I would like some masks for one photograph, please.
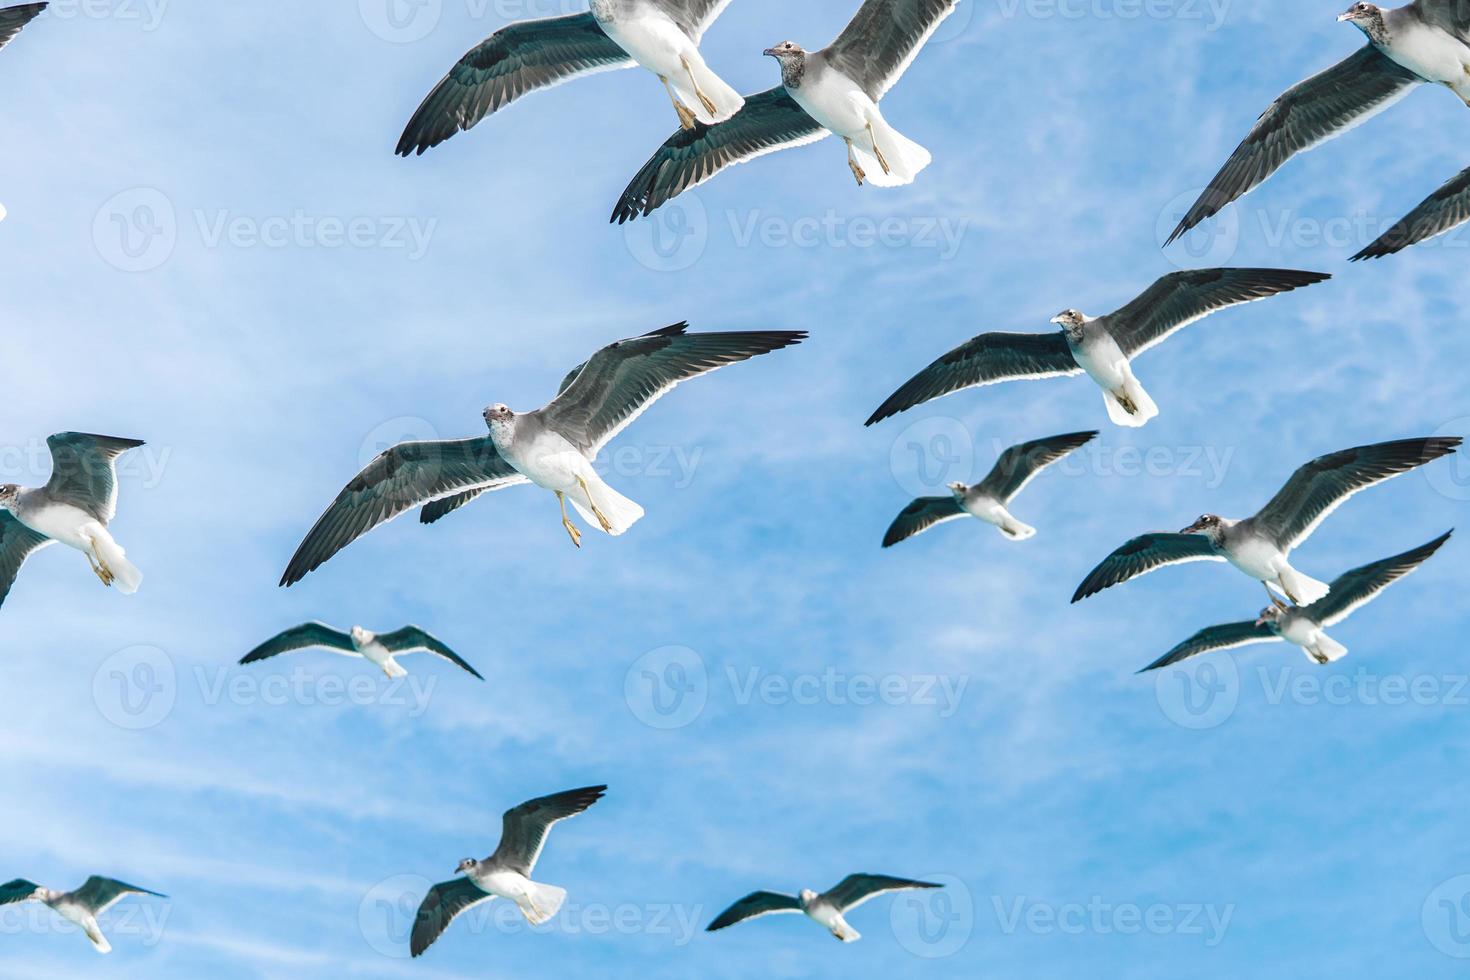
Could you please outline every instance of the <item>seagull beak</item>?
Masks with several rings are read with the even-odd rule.
[[[1340,23],[1350,21],[1352,20],[1354,16],[1353,11],[1349,10],[1340,15],[1336,20]]]
[[[1050,319],[1050,323],[1056,325],[1063,325],[1063,317],[1059,315]]]
[[[775,48],[768,48],[763,50],[763,55],[766,56],[774,57],[777,53]]]
[[[1178,532],[1184,534],[1189,534],[1196,533],[1202,530],[1203,526],[1200,522],[1196,522]]]

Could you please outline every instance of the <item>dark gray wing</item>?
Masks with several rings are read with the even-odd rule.
[[[1432,437],[1388,442],[1349,449],[1325,455],[1299,468],[1283,488],[1252,520],[1282,548],[1292,548],[1304,540],[1340,505],[1358,492],[1454,452],[1463,443],[1459,437]]]
[[[808,336],[803,331],[769,331],[687,333],[687,323],[680,323],[651,333],[610,344],[594,354],[558,396],[537,414],[548,427],[564,436],[590,457],[661,397],[680,383],[728,365],[798,344]]]
[[[980,484],[981,490],[1004,504],[1015,496],[1043,469],[1096,438],[1098,431],[1093,430],[1043,438],[1011,447],[1002,454],[990,472]]]
[[[554,823],[583,812],[603,796],[607,786],[597,785],[563,792],[527,801],[505,812],[501,840],[490,860],[495,864],[509,868],[529,877],[541,852],[550,829]]]
[[[66,432],[50,436],[47,441],[53,459],[53,470],[45,489],[48,496],[57,501],[73,505],[89,513],[105,525],[115,517],[117,491],[115,465],[116,459],[126,451],[144,445],[143,441],[80,433]]]
[[[707,926],[706,931],[711,932],[726,928],[739,922],[769,914],[801,912],[800,901],[795,897],[767,891],[756,891],[742,898],[724,910]]]
[[[662,145],[631,180],[614,209],[611,221],[620,224],[649,214],[683,192],[705,182],[724,169],[776,151],[819,141],[829,133],[790,97],[782,86],[748,97],[742,109],[729,119],[711,126],[698,121],[692,130],[679,130]]]
[[[1470,3],[1465,0],[1415,0],[1410,6],[1416,9],[1427,23],[1441,28],[1465,42],[1470,43]]]
[[[0,905],[6,905],[31,900],[40,886],[35,883],[25,879],[14,879],[0,886]]]
[[[18,5],[0,9],[0,47],[4,46],[27,24],[47,8],[48,3],[43,2]]]
[[[95,915],[102,913],[128,894],[140,894],[163,898],[168,897],[163,894],[113,879],[94,875],[88,878],[81,887],[71,893],[70,897]]]
[[[1150,533],[1134,538],[1116,550],[1091,571],[1079,586],[1071,601],[1075,603],[1113,586],[1166,566],[1201,561],[1225,561],[1224,557],[1216,553],[1208,537],[1202,534]]]
[[[579,75],[634,66],[634,60],[615,42],[605,34],[590,12],[567,16],[514,23],[502,28],[464,55],[428,95],[407,124],[395,151],[399,155],[420,154],[465,130],[530,91],[559,84]]]
[[[53,540],[25,526],[7,511],[0,511],[0,605],[4,602],[23,564],[31,553],[50,544]]]
[[[864,424],[870,426],[889,417],[931,400],[963,389],[1012,380],[1045,378],[1077,374],[1082,370],[1076,362],[1062,332],[1044,334],[988,333],[975,337],[941,357],[907,382],[885,401]]]
[[[1182,270],[1162,277],[1137,298],[1107,318],[1106,327],[1130,358],[1149,349],[1180,329],[1224,308],[1255,301],[1330,279],[1329,274],[1291,270],[1251,268]]]
[[[1330,585],[1331,593],[1307,607],[1303,612],[1313,620],[1324,626],[1330,626],[1342,621],[1394,582],[1410,574],[1439,550],[1449,539],[1453,532],[1447,532],[1436,539],[1410,551],[1351,570],[1336,578]]]
[[[434,942],[439,938],[455,917],[469,908],[493,898],[490,894],[482,890],[466,877],[433,885],[423,900],[416,914],[410,937],[410,950],[413,957],[420,956]]]
[[[492,488],[486,487],[479,487],[465,491],[437,500],[425,505],[420,512],[420,523],[425,525],[435,523],[450,513],[464,506]]]
[[[1434,237],[1470,220],[1470,169],[1466,169],[1439,189],[1370,245],[1352,257],[1351,261],[1384,257]]]
[[[1169,244],[1264,181],[1294,155],[1311,148],[1360,123],[1404,96],[1421,78],[1388,58],[1370,43],[1335,66],[1291,88],[1269,107],[1182,220],[1165,244]]]
[[[652,0],[653,4],[664,11],[692,40],[699,41],[705,32],[723,12],[732,0]]]
[[[364,533],[412,508],[471,488],[496,489],[526,482],[499,454],[488,436],[461,440],[408,442],[393,447],[376,456],[342,491],[314,525],[293,556],[281,580],[282,587],[294,584]]]
[[[1170,666],[1203,653],[1274,641],[1280,639],[1267,625],[1250,622],[1239,622],[1208,627],[1198,632],[1172,649],[1160,658],[1139,672],[1144,673]]]
[[[317,647],[321,647],[337,651],[351,652],[355,650],[350,635],[320,622],[309,622],[285,630],[254,648],[239,661],[241,665],[262,661],[287,652]]]
[[[892,523],[885,534],[882,546],[887,548],[929,529],[938,524],[965,516],[965,512],[953,495],[942,497],[917,498],[904,508]]]
[[[877,102],[895,84],[939,25],[956,9],[959,0],[866,0],[854,18],[831,45],[820,53],[830,64],[859,85],[870,98]]]
[[[848,876],[822,896],[835,905],[840,912],[845,912],[883,893],[901,890],[942,888],[939,884],[882,875],[858,873]]]
[[[421,650],[434,654],[460,667],[479,679],[485,680],[471,665],[435,637],[418,627],[410,625],[389,633],[379,635],[377,638],[391,653],[398,654]]]

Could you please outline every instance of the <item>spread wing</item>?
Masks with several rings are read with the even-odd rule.
[[[705,182],[724,169],[782,149],[809,144],[828,136],[828,132],[800,107],[782,86],[748,97],[742,109],[729,119],[711,126],[698,121],[692,130],[679,130],[660,147],[631,180],[614,209],[611,221],[621,224],[649,214],[683,192]]]
[[[886,532],[883,541],[883,547],[887,548],[929,529],[941,523],[963,517],[965,513],[956,499],[952,495],[943,497],[928,497],[915,499],[900,512]]]
[[[1309,149],[1359,124],[1403,97],[1422,78],[1397,64],[1370,43],[1342,62],[1288,90],[1269,107],[1169,237],[1169,244],[1260,184],[1296,154]]]
[[[1412,573],[1447,542],[1453,532],[1448,532],[1434,540],[1402,554],[1357,568],[1343,574],[1331,583],[1329,594],[1306,608],[1305,612],[1310,618],[1324,626],[1330,626],[1342,621],[1394,582]]]
[[[396,149],[398,155],[420,154],[463,131],[530,91],[550,87],[581,75],[634,66],[634,60],[602,30],[590,12],[560,17],[520,22],[503,27],[463,56],[423,101],[406,126]]]
[[[431,502],[423,507],[420,512],[420,524],[432,524],[469,503],[493,487],[478,487],[461,492]]]
[[[526,482],[499,454],[488,436],[463,440],[407,442],[384,451],[353,478],[316,522],[293,556],[280,582],[283,587],[296,583],[364,533],[414,507],[473,488],[496,489]]]
[[[433,654],[458,666],[479,679],[485,680],[471,665],[435,637],[418,627],[410,625],[389,633],[379,635],[377,638],[391,653],[400,654],[422,650]]]
[[[1207,536],[1200,534],[1150,533],[1134,538],[1116,550],[1091,571],[1079,586],[1071,601],[1075,603],[1113,586],[1166,566],[1201,561],[1225,561],[1223,557],[1216,553]]]
[[[3,603],[23,564],[31,553],[50,544],[53,540],[25,526],[8,512],[0,512],[0,605]]]
[[[985,493],[1003,503],[1012,499],[1041,471],[1094,439],[1099,433],[1095,430],[1048,437],[1028,442],[1006,449],[980,486]]]
[[[43,2],[26,4],[0,9],[0,48],[8,42],[28,23],[46,9],[49,3]]]
[[[559,433],[591,457],[654,402],[682,382],[732,364],[800,343],[807,336],[805,332],[783,331],[687,333],[687,323],[680,323],[642,336],[613,343],[594,354],[554,400],[538,413],[548,427]]]
[[[1415,0],[1411,5],[1427,23],[1441,28],[1465,42],[1470,43],[1470,4],[1463,0]]]
[[[1224,308],[1255,301],[1330,279],[1329,274],[1277,269],[1237,268],[1181,271],[1164,276],[1137,298],[1107,318],[1107,329],[1130,358],[1153,347],[1178,330]]]
[[[163,898],[168,897],[160,893],[112,879],[93,875],[88,878],[81,887],[71,893],[71,898],[97,916],[129,894],[140,894]]]
[[[6,905],[31,900],[40,886],[35,883],[25,879],[14,879],[0,886],[0,905]]]
[[[1076,374],[1082,370],[1075,361],[1062,332],[1044,334],[988,333],[975,337],[941,357],[903,385],[878,408],[865,424],[870,425],[938,397],[967,388],[1012,380],[1044,378]]]
[[[853,19],[832,44],[822,52],[832,66],[857,83],[872,100],[879,101],[906,70],[924,44],[939,26],[957,8],[958,0],[866,0]]]
[[[770,914],[801,912],[799,900],[795,897],[767,891],[756,891],[742,898],[724,910],[707,926],[706,931],[713,932],[746,920]]]
[[[550,829],[557,822],[585,811],[605,794],[606,785],[597,785],[563,792],[527,801],[504,813],[502,838],[491,860],[529,877],[543,848]]]
[[[1280,639],[1264,624],[1258,625],[1253,622],[1239,622],[1208,627],[1198,632],[1143,669],[1140,673],[1152,671],[1173,665],[1203,653],[1274,641]]]
[[[1470,220],[1470,169],[1466,169],[1439,189],[1370,245],[1352,257],[1352,261],[1384,257],[1434,237]]]
[[[241,665],[262,661],[284,653],[310,648],[319,647],[345,652],[354,652],[351,638],[348,634],[319,622],[308,622],[283,631],[254,648],[239,661]]]
[[[858,873],[848,876],[822,896],[835,905],[840,912],[845,912],[883,893],[901,890],[940,888],[939,884],[882,875]]]
[[[680,28],[684,33],[697,42],[731,2],[731,0],[652,0],[653,4],[664,11]]]
[[[467,909],[494,898],[466,878],[460,878],[434,885],[424,898],[416,914],[410,937],[410,950],[413,957],[421,955],[447,928],[452,920]]]
[[[1282,489],[1252,520],[1282,548],[1293,548],[1312,534],[1322,521],[1352,496],[1372,486],[1454,452],[1463,442],[1458,437],[1433,437],[1395,441],[1354,448],[1326,455],[1306,464],[1297,470]]]
[[[47,439],[53,462],[53,470],[45,489],[53,500],[73,505],[89,513],[105,525],[115,517],[117,492],[115,462],[127,450],[144,445],[142,441],[81,433],[67,432],[53,435]]]

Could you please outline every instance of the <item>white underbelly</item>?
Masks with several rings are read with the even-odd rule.
[[[382,667],[393,654],[381,643],[375,640],[364,645],[357,651],[363,658],[376,665]]]
[[[840,914],[834,907],[824,904],[805,909],[805,914],[828,930],[832,929],[840,918]]]
[[[511,871],[497,871],[483,876],[477,876],[472,879],[476,885],[489,894],[515,901],[528,893],[528,879],[519,873]]]
[[[683,71],[682,59],[697,51],[697,47],[671,19],[659,14],[641,14],[635,17],[611,23],[599,22],[604,32],[641,66],[660,76],[669,77]]]
[[[1281,565],[1285,560],[1285,555],[1278,549],[1268,543],[1261,541],[1251,541],[1225,556],[1234,566],[1244,573],[1260,581],[1273,581],[1277,579]]]
[[[501,449],[501,453],[512,466],[533,483],[545,489],[570,493],[579,489],[579,478],[590,481],[591,464],[581,452],[561,437],[548,434],[526,447],[512,446],[509,450]]]
[[[974,517],[991,525],[1002,526],[1008,523],[1009,514],[1003,505],[992,499],[982,497],[961,502],[961,506],[964,511]]]
[[[1397,39],[1392,51],[1383,52],[1402,66],[1431,81],[1449,84],[1457,89],[1470,88],[1470,47],[1437,27],[1415,26]]]
[[[1127,360],[1121,349],[1111,337],[1095,339],[1072,348],[1074,359],[1094,382],[1107,391],[1116,391],[1127,382]]]
[[[1300,647],[1307,648],[1315,648],[1321,637],[1321,628],[1309,620],[1304,618],[1293,617],[1289,620],[1281,634],[1284,639]]]
[[[92,545],[81,533],[82,527],[99,523],[94,516],[72,505],[54,503],[27,513],[24,523],[32,529],[57,541],[79,550],[89,551]]]
[[[830,69],[818,75],[819,81],[809,81],[794,90],[787,90],[793,99],[814,119],[826,129],[840,136],[852,139],[865,135],[869,122],[882,118],[877,106],[853,81]]]

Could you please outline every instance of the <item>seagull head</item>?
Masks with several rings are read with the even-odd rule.
[[[1221,528],[1223,521],[1219,516],[1208,514],[1201,516],[1191,525],[1181,530],[1180,534],[1187,534],[1200,533],[1211,534]]]
[[[1078,310],[1069,308],[1056,316],[1050,322],[1055,325],[1060,325],[1069,336],[1079,336],[1087,319],[1085,315]]]
[[[783,63],[800,61],[805,58],[807,52],[797,43],[790,41],[785,41],[764,50],[763,55],[775,58]]]
[[[947,485],[950,490],[957,495],[962,495],[968,491],[968,485],[961,481],[955,481],[948,484]]]
[[[349,631],[353,644],[360,648],[370,642],[373,637],[371,632],[360,626],[352,626]]]
[[[1338,17],[1339,22],[1352,23],[1364,32],[1371,40],[1378,41],[1383,35],[1385,31],[1384,11],[1376,4],[1369,2],[1356,2]]]
[[[456,869],[456,873],[468,873],[474,870],[478,866],[478,861],[473,858],[464,858],[459,863]]]
[[[808,888],[800,889],[799,896],[800,900],[803,906],[810,906],[818,897],[818,893]]]
[[[491,426],[498,424],[509,424],[514,418],[515,414],[509,407],[502,403],[498,403],[485,409],[483,416],[487,424]]]
[[[1255,622],[1256,626],[1279,624],[1285,614],[1285,610],[1280,606],[1274,604],[1262,610],[1259,616]]]
[[[5,484],[0,486],[0,510],[9,510],[18,498],[21,488],[15,484]]]

